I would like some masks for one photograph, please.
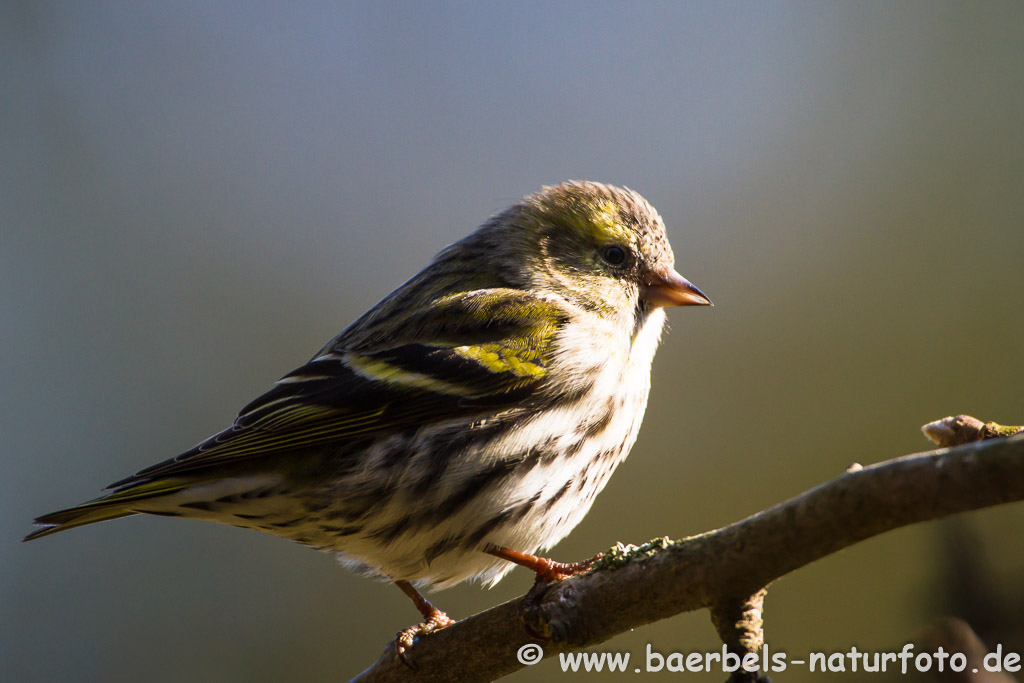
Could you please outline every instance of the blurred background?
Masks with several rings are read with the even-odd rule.
[[[1019,2],[781,3],[512,3],[36,2],[0,1],[0,431],[0,679],[8,681],[338,681],[358,673],[418,614],[397,589],[346,573],[329,557],[270,536],[207,524],[137,517],[21,545],[34,516],[93,498],[108,483],[183,450],[227,425],[241,407],[456,239],[524,194],[572,177],[627,185],[643,193],[665,217],[681,271],[714,299],[715,309],[671,311],[671,330],[656,360],[652,399],[640,440],[581,526],[551,553],[564,561],[584,558],[615,543],[690,535],[733,522],[862,464],[928,449],[918,425],[957,412],[1014,425],[1024,422],[1024,315],[1024,5]],[[1018,504],[894,532],[851,548],[777,581],[766,601],[767,638],[772,651],[898,650],[945,615],[961,615],[989,645],[1024,652],[1021,634],[1024,507]],[[641,628],[600,648],[634,653],[718,649],[706,611]],[[465,584],[431,598],[459,618],[523,593],[532,577],[518,569],[490,592]],[[563,676],[550,660],[513,676],[523,682]],[[787,682],[828,679],[792,668]],[[846,674],[835,680],[891,680],[897,676]]]

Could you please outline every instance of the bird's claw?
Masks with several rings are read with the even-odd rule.
[[[408,651],[412,646],[417,637],[429,634],[454,624],[454,620],[450,618],[443,612],[434,608],[425,618],[423,622],[409,627],[396,633],[395,644],[396,655],[407,667],[415,671],[417,668],[415,664],[409,657]]]
[[[603,557],[605,553],[598,553],[594,556],[585,560],[571,563],[551,562],[548,572],[544,575],[538,574],[538,580],[543,580],[549,583],[562,580],[589,571],[591,567]]]

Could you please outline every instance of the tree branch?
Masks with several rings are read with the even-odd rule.
[[[518,600],[506,602],[417,641],[411,652],[417,682],[493,680],[522,668],[516,652],[529,643],[541,643],[545,658],[579,647],[600,643],[626,631],[683,612],[709,607],[720,635],[730,648],[740,652],[760,648],[760,601],[765,587],[773,580],[836,551],[892,529],[948,515],[1024,499],[1024,433],[894,459],[865,468],[855,464],[837,478],[730,526],[682,540],[659,539],[638,547],[620,545],[608,552],[590,573],[553,584],[528,620],[535,627],[540,624],[544,640],[529,636],[517,614]],[[353,680],[365,682],[413,680],[413,673],[396,658],[391,643],[377,661]]]

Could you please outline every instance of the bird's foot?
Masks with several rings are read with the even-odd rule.
[[[548,583],[562,580],[589,571],[593,565],[603,557],[605,553],[597,553],[596,555],[586,560],[570,563],[556,562],[546,558],[536,558],[548,562],[548,567],[546,571],[537,571],[538,579],[542,579]]]
[[[396,635],[395,644],[396,654],[406,666],[413,670],[417,668],[415,664],[409,657],[408,651],[412,646],[417,637],[428,634],[454,624],[454,620],[450,618],[443,612],[431,606],[429,613],[424,614],[424,621],[400,631]]]
[[[569,563],[564,563],[545,558],[523,553],[499,546],[491,546],[486,550],[489,554],[530,569],[536,573],[538,582],[547,584],[565,579],[587,571],[599,560],[604,556],[602,552],[584,561]]]

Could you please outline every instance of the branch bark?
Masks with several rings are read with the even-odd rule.
[[[619,545],[609,551],[590,573],[553,584],[528,621],[542,626],[543,640],[530,636],[517,615],[518,599],[498,605],[417,641],[410,654],[418,669],[415,675],[396,658],[392,642],[377,661],[352,680],[363,682],[404,681],[489,681],[523,668],[516,652],[529,643],[541,644],[544,657],[603,642],[622,632],[687,611],[709,607],[722,639],[733,649],[754,651],[760,644],[760,605],[757,598],[771,581],[829,554],[886,531],[956,513],[1024,500],[1024,433],[906,456],[867,467],[854,465],[837,478],[730,526],[681,540],[657,539],[638,547]]]

